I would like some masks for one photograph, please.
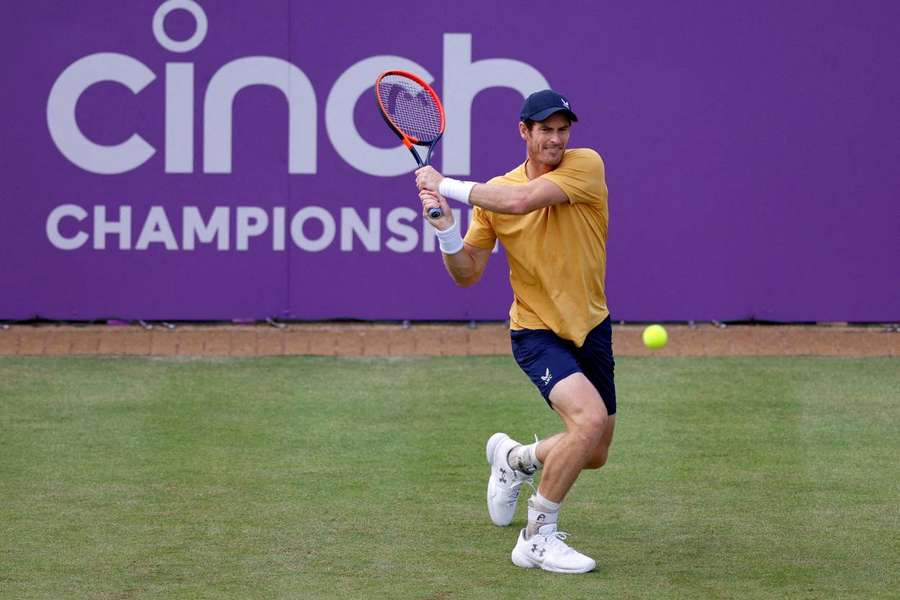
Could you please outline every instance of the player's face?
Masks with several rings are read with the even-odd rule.
[[[520,131],[526,143],[529,160],[550,167],[555,167],[560,163],[568,143],[571,125],[569,120],[564,114],[556,113],[543,121],[534,123],[529,130],[524,123],[520,123]]]

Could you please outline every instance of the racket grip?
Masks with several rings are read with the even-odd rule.
[[[431,219],[436,219],[440,218],[443,214],[441,209],[436,207],[429,209],[428,214]]]

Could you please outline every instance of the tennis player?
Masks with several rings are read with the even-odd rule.
[[[487,490],[488,514],[497,526],[508,526],[513,518],[521,485],[542,469],[540,484],[528,501],[528,520],[511,554],[516,566],[566,573],[582,573],[595,569],[596,561],[565,544],[566,535],[557,528],[564,498],[583,469],[598,469],[606,463],[615,427],[616,401],[610,319],[604,288],[608,223],[607,191],[603,161],[597,152],[588,148],[568,149],[571,127],[578,120],[567,98],[552,90],[542,90],[527,97],[520,112],[519,134],[525,143],[526,160],[515,169],[484,184],[445,177],[428,165],[415,171],[425,218],[436,228],[446,268],[458,286],[471,286],[480,279],[497,239],[503,244],[508,258],[513,298],[510,313],[512,351],[517,362],[563,422],[565,431],[531,444],[521,444],[504,433],[494,433],[487,442],[486,453],[491,469]],[[463,240],[446,198],[474,206],[473,221]],[[443,215],[430,220],[428,210],[437,206]]]

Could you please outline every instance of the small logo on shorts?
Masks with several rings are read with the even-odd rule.
[[[550,372],[549,368],[547,368],[544,375],[540,377],[542,381],[543,381],[545,386],[549,384],[549,383],[552,379],[552,375]]]

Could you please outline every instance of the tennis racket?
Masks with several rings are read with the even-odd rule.
[[[400,138],[405,146],[409,149],[419,166],[429,165],[433,150],[443,134],[445,127],[445,115],[443,106],[436,92],[424,80],[412,73],[400,70],[388,70],[378,76],[375,83],[376,97],[379,109],[386,123]],[[441,208],[433,208],[429,210],[429,218],[436,219],[443,215]],[[414,146],[428,147],[424,161]]]

